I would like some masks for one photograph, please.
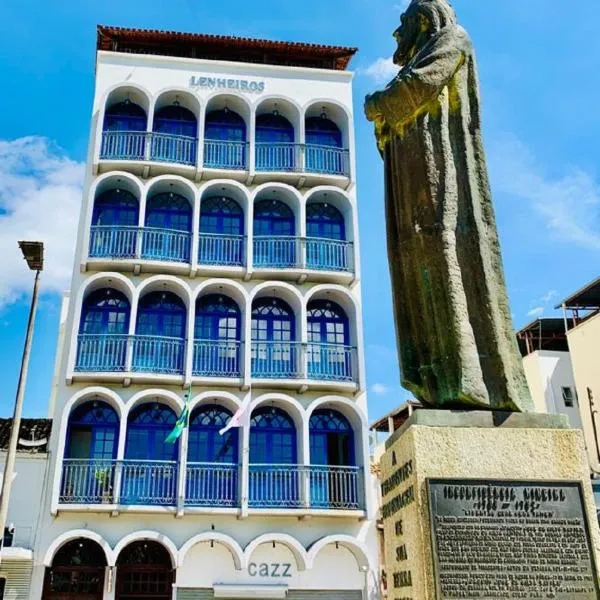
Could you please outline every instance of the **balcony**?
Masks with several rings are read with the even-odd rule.
[[[132,345],[132,371],[135,372],[179,375],[184,373],[185,340],[178,338],[173,338],[157,336],[134,335],[136,336],[130,336]]]
[[[302,378],[302,370],[300,366],[301,362],[302,346],[301,342],[257,341],[251,341],[251,365],[252,377],[259,379],[298,379]]]
[[[69,504],[114,504],[116,460],[92,459],[63,459],[62,477],[59,495],[59,502]]]
[[[195,166],[197,159],[197,140],[192,137],[153,132],[155,133],[148,134],[151,140],[151,147],[150,158],[153,161],[180,164],[182,165]]]
[[[225,266],[244,266],[245,244],[245,237],[240,235],[206,234],[201,232],[199,239],[198,262],[202,265]]]
[[[203,377],[223,377],[238,378],[242,376],[241,362],[240,358],[241,352],[241,344],[239,341],[227,340],[223,341],[215,340],[194,340],[193,369],[193,375]]]
[[[77,352],[75,370],[81,372],[121,372],[126,371],[127,351],[130,341],[128,335],[106,334],[79,334],[78,339]]]
[[[355,348],[338,344],[318,343],[311,342],[307,346],[308,378],[314,380],[350,382],[354,381],[354,374],[356,370],[354,366]]]
[[[146,154],[146,142],[147,138],[150,134],[144,131],[104,131],[102,135],[102,142],[100,152],[100,159],[105,160],[117,160],[144,161]]]
[[[254,267],[259,268],[273,268],[277,269],[290,268],[301,268],[302,263],[301,258],[301,238],[290,236],[255,236],[253,242],[253,247]]]
[[[305,171],[309,173],[326,174],[331,175],[348,177],[350,173],[349,164],[349,151],[341,148],[307,144],[305,147]]]
[[[302,168],[303,152],[302,154],[303,145],[294,143],[256,143],[255,167],[257,172],[301,172]]]
[[[185,505],[192,507],[234,507],[239,506],[238,493],[238,465],[232,464],[208,463],[196,463],[192,462],[187,464],[186,475],[186,482]]]
[[[178,479],[178,463],[173,461],[147,461],[125,460],[120,462],[118,467],[121,480],[119,504],[129,505],[176,506]]]
[[[351,242],[320,238],[307,238],[305,241],[306,268],[310,270],[327,271],[350,272],[354,272],[353,251],[353,243]]]
[[[247,159],[248,151],[248,142],[212,140],[206,139],[204,142],[204,167],[208,169],[231,170],[248,170],[248,165]]]

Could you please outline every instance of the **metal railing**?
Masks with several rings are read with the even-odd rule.
[[[245,237],[241,235],[209,234],[202,233],[199,236],[198,260],[200,264],[215,265],[244,266],[244,245]]]
[[[185,340],[180,338],[157,336],[136,335],[131,337],[133,346],[132,351],[132,372],[158,373],[175,374],[183,374],[184,370]]]
[[[248,167],[247,157],[248,153],[248,142],[227,141],[204,139],[204,167],[209,168],[233,170],[246,170]]]
[[[353,265],[353,244],[352,242],[313,237],[305,239],[306,255],[306,268],[313,270],[322,270],[351,272],[354,270]]]
[[[362,471],[360,467],[316,465],[301,467],[309,482],[310,507],[320,509],[335,509],[358,510],[364,508],[364,494],[362,482]]]
[[[194,137],[154,132],[150,134],[151,138],[151,145],[150,160],[156,161],[181,164],[186,165],[195,165],[197,161],[197,141]]]
[[[299,508],[304,506],[302,476],[301,466],[290,464],[281,465],[251,464],[249,467],[249,506],[259,508]]]
[[[301,258],[302,254],[301,249],[301,238],[292,236],[255,236],[253,240],[253,263],[256,268],[301,268],[302,263]]]
[[[305,147],[305,170],[306,172],[348,176],[350,171],[349,166],[349,151],[345,149],[327,146],[307,144]]]
[[[302,165],[302,145],[294,143],[265,143],[257,142],[255,145],[255,165],[256,171],[263,172],[283,171],[284,172],[294,172],[301,171]]]
[[[186,470],[186,481],[185,506],[235,507],[239,506],[238,483],[238,465],[232,464],[210,463],[200,463],[188,462]]]
[[[251,341],[251,368],[252,376],[258,378],[281,379],[297,379],[302,377],[302,370],[300,366],[300,361],[302,346],[301,342],[275,341]]]
[[[102,142],[100,152],[100,159],[125,160],[144,160],[146,155],[146,150],[147,144],[146,139],[149,134],[144,131],[104,131],[102,135]]]
[[[152,461],[124,460],[119,462],[118,468],[121,485],[120,490],[119,503],[129,505],[164,505],[171,506],[176,504],[178,483],[178,464],[174,461]]]
[[[211,377],[241,377],[241,342],[233,340],[208,340],[196,339],[194,343],[193,366],[193,375]]]
[[[191,246],[192,234],[188,232],[176,230],[146,227],[140,229],[140,234],[142,239],[141,248],[141,259],[175,262],[189,263],[191,254],[190,250]]]
[[[128,339],[128,335],[112,334],[79,334],[75,367],[75,371],[86,372],[121,372],[126,370]]]
[[[308,374],[308,378],[315,380],[342,381],[354,381],[354,366],[355,348],[350,346],[335,344],[308,342],[306,350],[307,354]]]
[[[138,240],[139,228],[131,226],[92,226],[90,232],[89,255],[92,258],[135,258],[138,254],[137,246]]]
[[[63,459],[62,474],[59,496],[59,502],[69,504],[112,504],[115,499],[114,494],[116,461],[108,459]]]

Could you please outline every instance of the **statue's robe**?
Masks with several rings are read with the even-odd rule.
[[[480,128],[480,108],[476,65],[471,42],[463,29],[454,25],[436,32],[376,99],[383,119],[379,124],[379,140],[385,163],[386,207],[389,261],[392,281],[397,334],[403,384],[425,403],[443,407],[464,406],[527,411],[532,409],[510,314]]]

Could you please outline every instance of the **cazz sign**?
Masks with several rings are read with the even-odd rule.
[[[248,574],[252,577],[285,578],[292,578],[291,566],[292,567],[291,563],[277,563],[250,563],[248,567]]]

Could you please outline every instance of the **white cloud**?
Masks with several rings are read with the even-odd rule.
[[[0,139],[0,254],[2,261],[0,272],[0,307],[18,299],[21,294],[30,291],[33,278],[22,258],[17,245],[18,240],[39,240],[45,243],[45,264],[41,279],[42,291],[51,292],[62,292],[68,284],[72,268],[77,223],[81,201],[81,191],[84,168],[82,163],[73,162],[58,148],[45,138],[33,136],[8,141]]]
[[[542,316],[545,310],[546,309],[542,306],[538,306],[529,310],[527,314],[529,317],[536,318]]]
[[[571,167],[561,176],[550,177],[546,175],[529,149],[513,135],[503,135],[492,142],[490,152],[492,171],[496,188],[513,196],[528,201],[541,218],[549,230],[560,240],[572,243],[589,250],[600,251],[600,185],[594,175],[576,167]]]
[[[375,83],[382,84],[388,83],[391,79],[397,75],[399,68],[393,63],[393,59],[391,58],[379,58],[373,63],[366,68],[358,70],[363,74],[373,79]]]
[[[371,391],[375,394],[379,396],[381,396],[386,395],[389,391],[389,389],[385,384],[381,383],[374,383],[371,387]]]
[[[558,297],[558,291],[556,290],[549,290],[546,294],[541,297],[542,302],[546,304],[548,304]]]

